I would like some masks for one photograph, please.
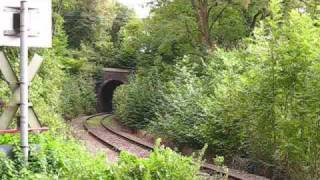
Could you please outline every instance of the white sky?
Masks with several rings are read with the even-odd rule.
[[[119,2],[129,7],[129,8],[133,8],[134,9],[136,13],[139,18],[144,18],[148,16],[149,14],[150,9],[148,7],[144,7],[144,6],[147,1],[148,0],[116,0]]]

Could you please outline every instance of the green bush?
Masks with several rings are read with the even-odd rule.
[[[184,145],[189,145],[198,147],[202,147],[204,145],[202,137],[199,130],[199,126],[206,121],[207,118],[203,108],[201,106],[201,101],[203,101],[203,97],[204,90],[202,85],[200,79],[195,76],[184,67],[179,66],[177,69],[175,80],[166,83],[166,88],[161,92],[162,98],[160,98],[159,103],[153,105],[156,113],[149,128],[153,133],[174,141],[179,144]]]
[[[31,140],[32,143],[40,144],[40,150],[36,150],[35,148],[31,148],[28,166],[23,165],[22,155],[18,145],[16,147],[14,151],[14,156],[11,160],[0,153],[0,179],[10,180],[11,179],[89,179],[132,180],[166,180],[170,179],[175,180],[183,179],[192,180],[199,179],[198,174],[200,166],[199,163],[194,162],[193,158],[189,157],[184,157],[169,149],[165,149],[161,147],[157,147],[151,154],[149,158],[143,159],[138,158],[125,152],[122,152],[118,162],[114,164],[107,164],[105,155],[101,155],[93,156],[81,145],[71,139],[68,139],[61,136],[50,133],[45,135],[38,136]]]
[[[40,150],[36,150],[35,148],[31,148],[28,166],[22,166],[23,159],[18,143],[14,151],[14,156],[11,160],[6,157],[1,156],[0,166],[1,168],[0,179],[108,179],[108,172],[107,174],[108,167],[105,161],[105,156],[100,155],[96,157],[88,153],[86,149],[73,140],[67,139],[58,134],[58,136],[51,133],[44,135],[40,135],[31,139],[31,144],[40,144]]]
[[[242,116],[248,135],[248,143],[252,157],[261,162],[278,167],[279,171],[284,171],[287,176],[293,179],[319,179],[319,156],[320,144],[319,109],[320,95],[318,90],[320,86],[320,54],[319,50],[320,46],[320,28],[314,25],[318,22],[312,19],[308,14],[301,14],[296,11],[292,11],[289,15],[288,20],[283,21],[278,0],[273,2],[271,7],[275,18],[267,20],[266,24],[257,30],[253,42],[244,53],[248,69],[241,77],[241,89],[238,93],[240,104],[237,109],[238,114]],[[264,35],[267,32],[271,32],[269,36]]]
[[[144,77],[138,75],[133,79],[131,79],[129,85],[124,85],[118,88],[115,93],[114,100],[115,107],[116,111],[115,114],[123,124],[131,128],[136,129],[143,129],[149,124],[151,119],[155,116],[153,109],[159,98],[159,91],[161,87],[160,79],[157,74],[151,71],[150,76]]]
[[[194,162],[193,158],[189,157],[184,157],[180,155],[168,148],[156,147],[154,151],[151,154],[149,158],[144,159],[140,159],[136,157],[125,152],[120,154],[120,160],[116,166],[111,167],[111,172],[113,179],[122,180],[191,180],[202,179],[198,175],[200,168],[200,164]]]
[[[319,153],[320,147],[319,120],[320,54],[320,29],[318,25],[318,20],[313,19],[309,14],[292,11],[285,20],[281,10],[280,1],[274,0],[271,4],[272,16],[265,21],[255,32],[255,37],[247,40],[247,48],[227,53],[218,49],[201,64],[190,56],[186,56],[182,62],[177,65],[172,74],[172,78],[164,79],[159,78],[164,85],[156,91],[159,96],[151,96],[146,82],[151,76],[144,74],[133,81],[121,93],[124,98],[122,104],[130,104],[134,112],[125,105],[126,108],[119,108],[118,115],[126,125],[128,119],[131,127],[138,128],[142,119],[152,132],[161,136],[172,140],[179,144],[200,147],[205,143],[209,144],[209,149],[215,153],[229,158],[236,155],[243,156],[274,171],[274,177],[283,176],[293,179],[319,179]],[[164,76],[167,72],[161,72],[160,77]],[[144,113],[145,109],[152,114]],[[150,101],[154,98],[158,101]]]
[[[89,114],[93,114],[95,111],[96,102],[95,87],[94,79],[92,79],[89,75],[84,72],[74,75],[70,75],[66,79],[65,83],[64,84],[63,90],[61,94],[61,98],[63,102],[62,107],[62,112],[65,118],[67,119],[71,119],[76,117],[80,115]]]
[[[231,59],[232,55],[219,50],[219,53],[212,58],[213,63],[208,64],[201,67],[191,63],[187,56],[180,64],[176,66],[175,73],[175,79],[166,83],[166,89],[161,94],[163,96],[155,107],[156,117],[153,119],[149,128],[153,133],[174,141],[180,145],[185,145],[197,148],[201,148],[207,143],[211,151],[225,156],[232,155],[239,153],[243,143],[242,134],[243,129],[237,120],[234,120],[227,117],[231,110],[228,105],[226,99],[218,98],[220,88],[226,89],[223,77],[231,77],[222,69],[231,66],[222,61],[226,56]],[[224,86],[218,88],[216,84],[224,84]],[[203,73],[199,73],[199,68]]]

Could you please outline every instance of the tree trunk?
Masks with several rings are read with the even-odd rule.
[[[206,0],[191,0],[191,2],[192,6],[195,11],[199,33],[199,39],[202,44],[208,48],[211,49],[215,48],[216,46],[212,41],[209,28],[209,8],[208,1]]]

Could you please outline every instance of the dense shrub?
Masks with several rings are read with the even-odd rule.
[[[135,129],[142,129],[146,127],[154,116],[154,109],[153,109],[159,98],[159,92],[161,85],[159,75],[151,70],[149,76],[142,77],[138,75],[130,80],[130,85],[124,85],[118,88],[115,93],[114,100],[115,107],[116,111],[115,114],[119,117],[120,121],[129,127]]]
[[[200,79],[196,77],[189,72],[186,67],[177,67],[178,71],[175,80],[166,83],[166,89],[161,92],[162,97],[159,102],[154,108],[156,115],[152,120],[152,124],[148,127],[154,133],[175,141],[176,142],[182,145],[189,144],[200,148],[203,144],[203,140],[199,133],[200,133],[199,126],[205,122],[207,118],[207,114],[205,114],[204,110],[201,106],[201,101],[203,101],[204,95],[203,97],[204,90],[202,85]]]
[[[132,180],[170,179],[174,180],[179,179],[191,179],[189,180],[199,179],[198,174],[200,165],[189,157],[184,157],[171,150],[158,147],[151,154],[149,158],[143,159],[138,158],[125,152],[122,152],[118,162],[112,165],[106,163],[106,157],[102,155],[94,156],[87,152],[85,148],[75,142],[75,141],[51,134],[37,136],[31,143],[40,143],[40,150],[31,150],[28,166],[23,166],[21,153],[17,145],[15,149],[13,159],[9,159],[0,153],[0,179],[87,179],[108,179],[121,180],[125,179]]]
[[[198,175],[200,165],[194,161],[191,157],[184,157],[178,154],[170,149],[166,148],[162,148],[157,147],[151,154],[149,158],[145,159],[140,159],[136,157],[125,152],[120,154],[120,160],[115,167],[111,168],[111,173],[114,179],[120,180],[125,179],[154,180],[191,180],[202,179]]]
[[[319,68],[320,64],[320,54],[319,50],[320,46],[320,28],[315,26],[316,21],[311,19],[308,14],[301,14],[296,11],[290,13],[287,21],[282,21],[278,1],[272,3],[272,8],[274,15],[273,19],[269,19],[264,26],[256,32],[256,37],[254,41],[245,52],[246,56],[245,60],[248,66],[248,69],[241,78],[241,91],[239,91],[239,96],[242,104],[238,110],[238,113],[245,117],[244,121],[249,136],[248,140],[251,154],[254,158],[271,165],[275,166],[284,171],[286,175],[293,179],[319,179],[319,152],[320,148],[319,123],[319,109],[320,95],[317,90],[320,86],[319,80],[320,74]],[[271,36],[265,36],[265,32],[270,32]]]
[[[40,150],[32,146],[28,166],[23,166],[23,159],[18,143],[16,145],[12,159],[7,159],[7,157],[1,156],[0,167],[2,167],[0,171],[0,179],[65,179],[63,178],[72,179],[93,179],[106,178],[108,177],[107,168],[104,156],[100,156],[94,157],[85,150],[83,146],[79,145],[74,140],[69,140],[60,135],[56,135],[49,133],[50,134],[36,136],[32,136],[30,140],[32,144],[40,144]],[[16,141],[17,137],[11,137],[10,143]]]
[[[61,96],[63,102],[62,107],[63,114],[66,119],[70,119],[84,114],[93,114],[95,111],[96,102],[95,93],[95,86],[94,79],[87,74],[85,73],[79,73],[81,74],[74,75],[70,75],[66,79]]]
[[[242,146],[243,138],[241,137],[242,129],[239,121],[228,118],[228,111],[231,111],[219,91],[220,87],[225,89],[226,84],[223,78],[230,77],[223,69],[232,65],[223,64],[224,56],[231,57],[233,56],[220,50],[219,53],[211,58],[214,63],[204,65],[200,68],[195,64],[190,63],[188,56],[175,68],[175,79],[166,83],[166,89],[161,94],[163,96],[155,107],[156,117],[152,119],[149,129],[154,133],[172,140],[181,145],[185,145],[200,148],[206,143],[209,145],[209,149],[214,152],[225,156],[238,153]],[[219,88],[217,86],[218,82],[221,84]],[[217,96],[215,95],[221,95],[220,100]],[[199,69],[204,73],[198,73]]]

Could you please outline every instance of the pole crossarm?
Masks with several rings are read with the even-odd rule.
[[[12,90],[14,89],[14,85],[15,87],[18,83],[18,79],[11,66],[9,62],[6,58],[3,52],[0,51],[0,70],[2,73],[5,79]]]
[[[1,115],[0,118],[0,130],[2,130],[7,129],[18,110],[19,109],[20,97],[20,88],[18,80],[9,62],[2,52],[0,52],[0,70],[2,73],[6,81],[10,87],[12,91],[12,95],[9,102],[4,111]],[[32,59],[28,66],[28,70],[29,72],[28,77],[28,81],[31,82],[34,78],[39,70],[43,61],[42,57],[38,56],[40,55],[35,55]],[[30,127],[35,128],[40,128],[41,126],[39,122],[36,114],[31,106],[29,108],[29,114],[28,116],[30,120],[29,123]]]

